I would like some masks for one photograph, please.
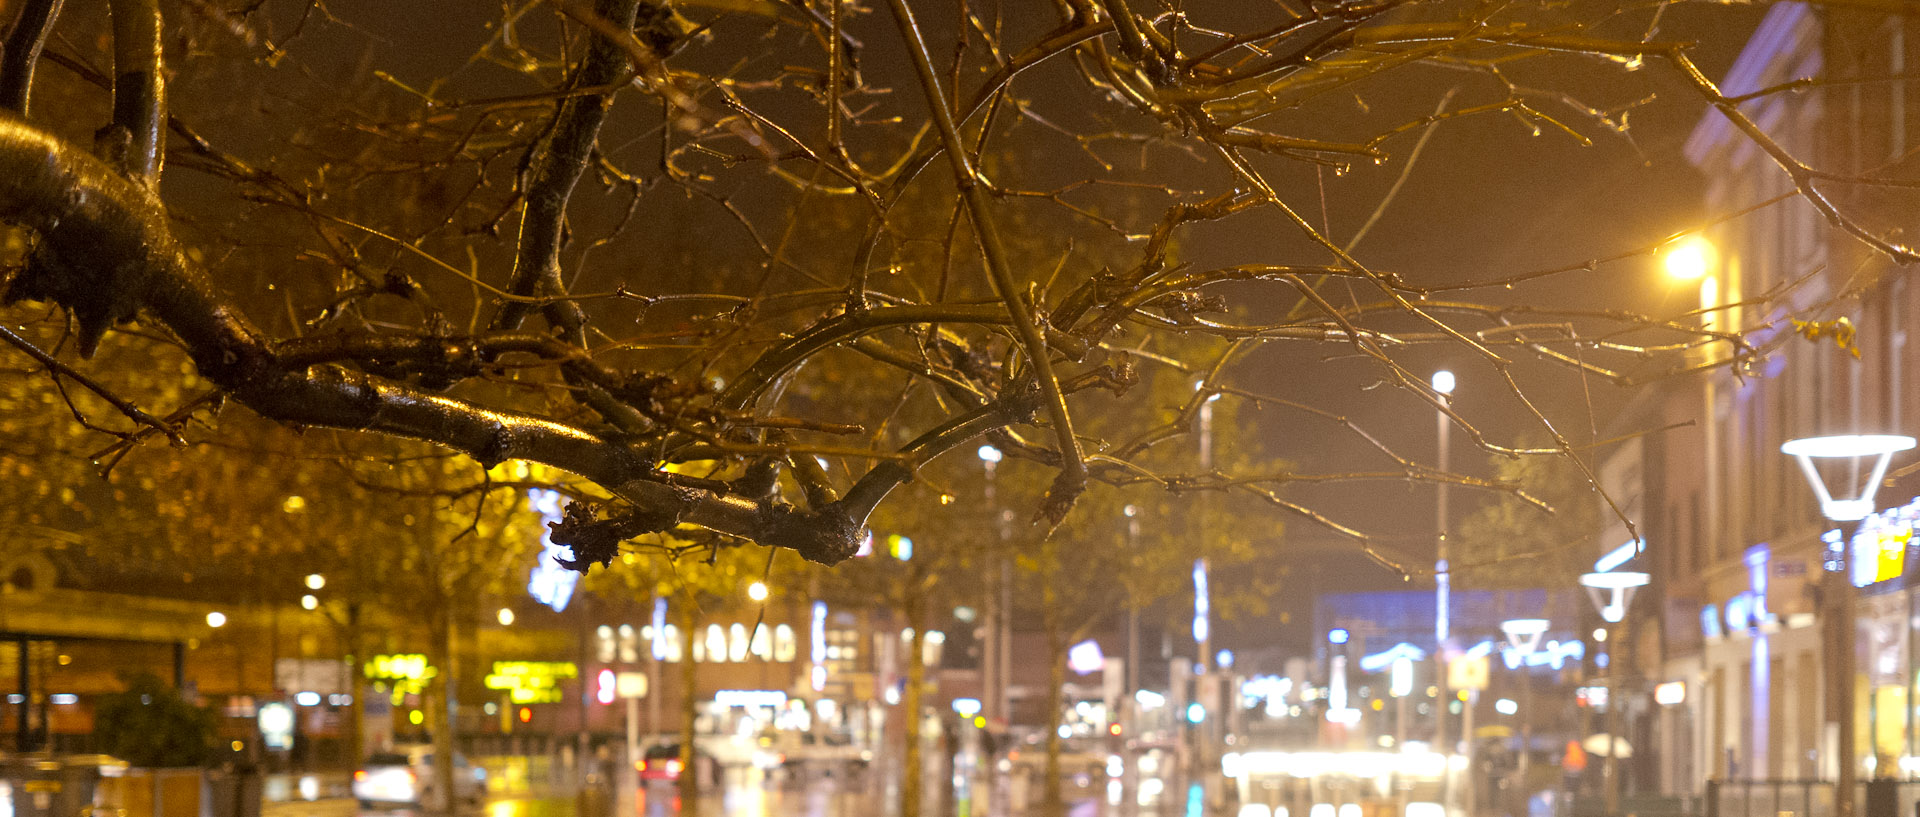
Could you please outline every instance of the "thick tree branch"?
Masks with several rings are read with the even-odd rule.
[[[978,174],[968,157],[939,83],[925,42],[905,0],[891,0],[893,14],[912,58],[927,103],[953,169],[956,184],[963,193],[994,288],[1007,308],[1046,403],[1062,461],[1060,473],[1051,487],[1042,512],[1053,526],[1060,523],[1086,487],[1088,468],[1044,340],[1033,318],[1034,305],[1027,304],[1016,282]]]
[[[50,300],[72,309],[84,328],[82,349],[90,352],[107,325],[146,309],[176,334],[205,378],[264,417],[285,423],[374,432],[423,440],[467,454],[487,466],[508,460],[540,462],[589,479],[649,514],[770,545],[795,548],[806,558],[831,564],[853,555],[866,515],[886,492],[869,490],[856,501],[843,501],[804,513],[783,505],[668,484],[647,458],[579,427],[522,413],[494,409],[336,366],[292,366],[277,357],[271,344],[189,259],[170,233],[164,209],[149,187],[124,177],[95,157],[22,122],[0,119],[0,219],[38,231],[42,263],[16,277],[3,300]]]
[[[0,107],[24,118],[28,113],[29,103],[36,66],[47,37],[60,13],[64,0],[27,0],[21,4],[20,12],[4,43],[4,51],[0,51]]]
[[[601,93],[570,95],[561,102],[548,138],[540,145],[526,186],[517,253],[509,291],[520,296],[565,294],[559,267],[559,255],[567,208],[575,186],[588,165],[613,95],[611,90]],[[631,70],[624,50],[597,32],[592,33],[586,54],[568,83],[574,87],[613,88]],[[585,319],[579,305],[570,301],[553,301],[544,308],[549,321],[576,343],[580,343]],[[637,0],[597,0],[593,14],[631,31],[636,16]],[[504,303],[490,325],[495,331],[517,329],[533,307],[523,300]]]
[[[113,127],[124,130],[120,137],[128,140],[125,159],[128,171],[149,184],[157,184],[162,165],[166,106],[163,70],[161,13],[157,0],[113,0],[110,4],[113,29],[114,84]]]

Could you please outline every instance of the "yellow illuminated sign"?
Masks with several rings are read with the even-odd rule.
[[[563,699],[557,682],[561,679],[578,677],[578,667],[572,662],[549,662],[503,661],[493,663],[493,672],[486,677],[485,686],[490,689],[507,691],[513,704],[558,703]]]
[[[394,700],[398,704],[406,694],[422,694],[426,689],[429,681],[437,675],[437,669],[429,665],[425,656],[421,654],[393,654],[375,656],[363,666],[363,674],[370,679],[389,682]]]
[[[393,680],[426,680],[437,674],[437,670],[428,665],[426,657],[421,654],[376,655],[364,666],[363,670],[366,677],[374,679]]]

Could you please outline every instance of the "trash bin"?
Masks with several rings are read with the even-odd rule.
[[[1878,778],[1866,781],[1866,794],[1865,813],[1866,817],[1899,817],[1899,781],[1889,778]]]
[[[95,756],[17,755],[0,759],[0,777],[14,817],[78,817],[92,809],[95,791],[101,776],[101,757]]]
[[[263,786],[265,777],[251,766],[230,766],[208,771],[205,776],[207,801],[204,813],[210,817],[260,817],[264,798]]]

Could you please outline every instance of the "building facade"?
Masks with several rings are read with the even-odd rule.
[[[1794,177],[1719,112],[1709,110],[1687,144],[1687,157],[1706,175],[1709,218],[1743,213],[1705,228],[1714,261],[1698,283],[1698,318],[1709,330],[1749,330],[1747,349],[1719,340],[1696,352],[1695,363],[1735,362],[1671,381],[1634,404],[1621,427],[1663,429],[1609,455],[1611,465],[1640,471],[1642,553],[1632,565],[1653,578],[1627,623],[1634,648],[1614,679],[1635,693],[1622,701],[1636,749],[1630,777],[1634,789],[1695,796],[1707,780],[1836,779],[1841,717],[1856,724],[1853,754],[1859,778],[1916,773],[1914,625],[1917,619],[1905,559],[1914,516],[1904,511],[1920,492],[1920,483],[1895,464],[1878,493],[1878,507],[1897,509],[1868,520],[1854,543],[1841,544],[1796,461],[1780,451],[1787,440],[1834,434],[1914,434],[1920,384],[1904,372],[1919,362],[1906,340],[1915,297],[1891,261],[1870,251],[1796,192]],[[1911,18],[1785,2],[1773,7],[1719,88],[1787,153],[1837,178],[1806,177],[1816,190],[1875,234],[1913,235],[1912,202],[1847,177],[1912,177],[1919,121],[1905,76],[1920,54],[1920,29]],[[1852,563],[1848,585],[1858,625],[1840,633],[1821,579],[1842,551]],[[1844,459],[1819,472],[1836,494],[1861,487],[1867,471]],[[1852,646],[1853,679],[1832,678],[1823,651],[1834,638]],[[1851,712],[1845,709],[1838,683],[1853,688]],[[1781,90],[1800,78],[1821,78],[1794,91]],[[1619,545],[1618,537],[1596,543],[1599,553]]]

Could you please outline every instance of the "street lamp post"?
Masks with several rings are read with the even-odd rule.
[[[1005,657],[1002,651],[1003,629],[1009,612],[1003,604],[1008,578],[1004,557],[1006,530],[997,499],[997,467],[1003,458],[1002,451],[991,445],[981,445],[976,452],[984,467],[984,499],[988,510],[993,516],[996,541],[995,554],[988,561],[988,597],[984,609],[985,640],[982,664],[983,703],[987,719],[994,724],[1002,723],[1009,717],[1002,679]]]
[[[1192,633],[1196,646],[1194,701],[1201,705],[1202,719],[1199,723],[1185,721],[1194,746],[1193,763],[1187,770],[1190,781],[1202,769],[1218,769],[1213,760],[1213,742],[1224,721],[1224,711],[1218,705],[1218,690],[1227,679],[1217,666],[1210,675],[1209,665],[1213,658],[1211,646],[1211,607],[1208,564],[1205,556],[1194,559],[1192,570],[1194,609]],[[1203,475],[1213,471],[1213,405],[1222,395],[1216,391],[1201,398],[1198,414],[1198,462]],[[1207,497],[1204,493],[1194,505],[1198,519],[1196,539],[1204,543],[1208,530]],[[1206,803],[1217,805],[1221,790],[1216,787],[1214,777],[1209,773],[1203,783]],[[1204,389],[1206,380],[1195,383],[1196,390]]]
[[[1550,623],[1547,619],[1514,619],[1502,622],[1501,628],[1508,640],[1510,649],[1519,656],[1521,691],[1520,707],[1521,743],[1516,769],[1517,782],[1516,789],[1522,798],[1521,813],[1527,813],[1527,780],[1530,764],[1532,711],[1530,707],[1532,681],[1527,659],[1536,651]]]
[[[1434,750],[1448,759],[1447,771],[1442,774],[1442,799],[1445,804],[1451,793],[1451,759],[1455,749],[1447,744],[1448,692],[1447,663],[1447,643],[1450,636],[1450,580],[1448,522],[1448,483],[1443,479],[1437,484],[1436,523],[1437,549],[1435,567],[1436,590],[1435,646],[1433,652],[1436,679]],[[1430,384],[1440,403],[1436,411],[1437,468],[1443,476],[1448,471],[1450,440],[1448,411],[1452,394],[1456,386],[1456,378],[1450,370],[1442,369],[1433,374]],[[1465,737],[1471,743],[1471,735]]]
[[[1796,458],[1819,500],[1824,517],[1840,524],[1842,534],[1836,547],[1824,554],[1822,588],[1825,663],[1827,670],[1828,720],[1834,725],[1837,745],[1832,753],[1837,765],[1834,817],[1852,817],[1856,775],[1854,706],[1855,612],[1847,562],[1847,549],[1860,520],[1874,512],[1874,496],[1894,453],[1915,448],[1914,437],[1893,435],[1841,435],[1791,440],[1781,445],[1781,451]],[[1814,459],[1851,459],[1854,494],[1836,499],[1815,465]],[[1859,460],[1870,457],[1875,460],[1869,479],[1859,480]]]
[[[1643,572],[1597,572],[1581,575],[1579,582],[1587,588],[1601,618],[1609,625],[1617,625],[1624,621],[1627,608],[1635,591],[1649,583],[1650,575]],[[1608,659],[1607,666],[1606,728],[1608,737],[1606,755],[1603,760],[1603,794],[1606,813],[1613,814],[1618,812],[1619,789],[1617,769],[1618,737],[1621,726],[1619,715],[1623,705],[1619,692],[1620,686],[1615,681],[1619,672],[1611,655],[1611,646],[1619,640],[1608,636],[1603,642]]]

